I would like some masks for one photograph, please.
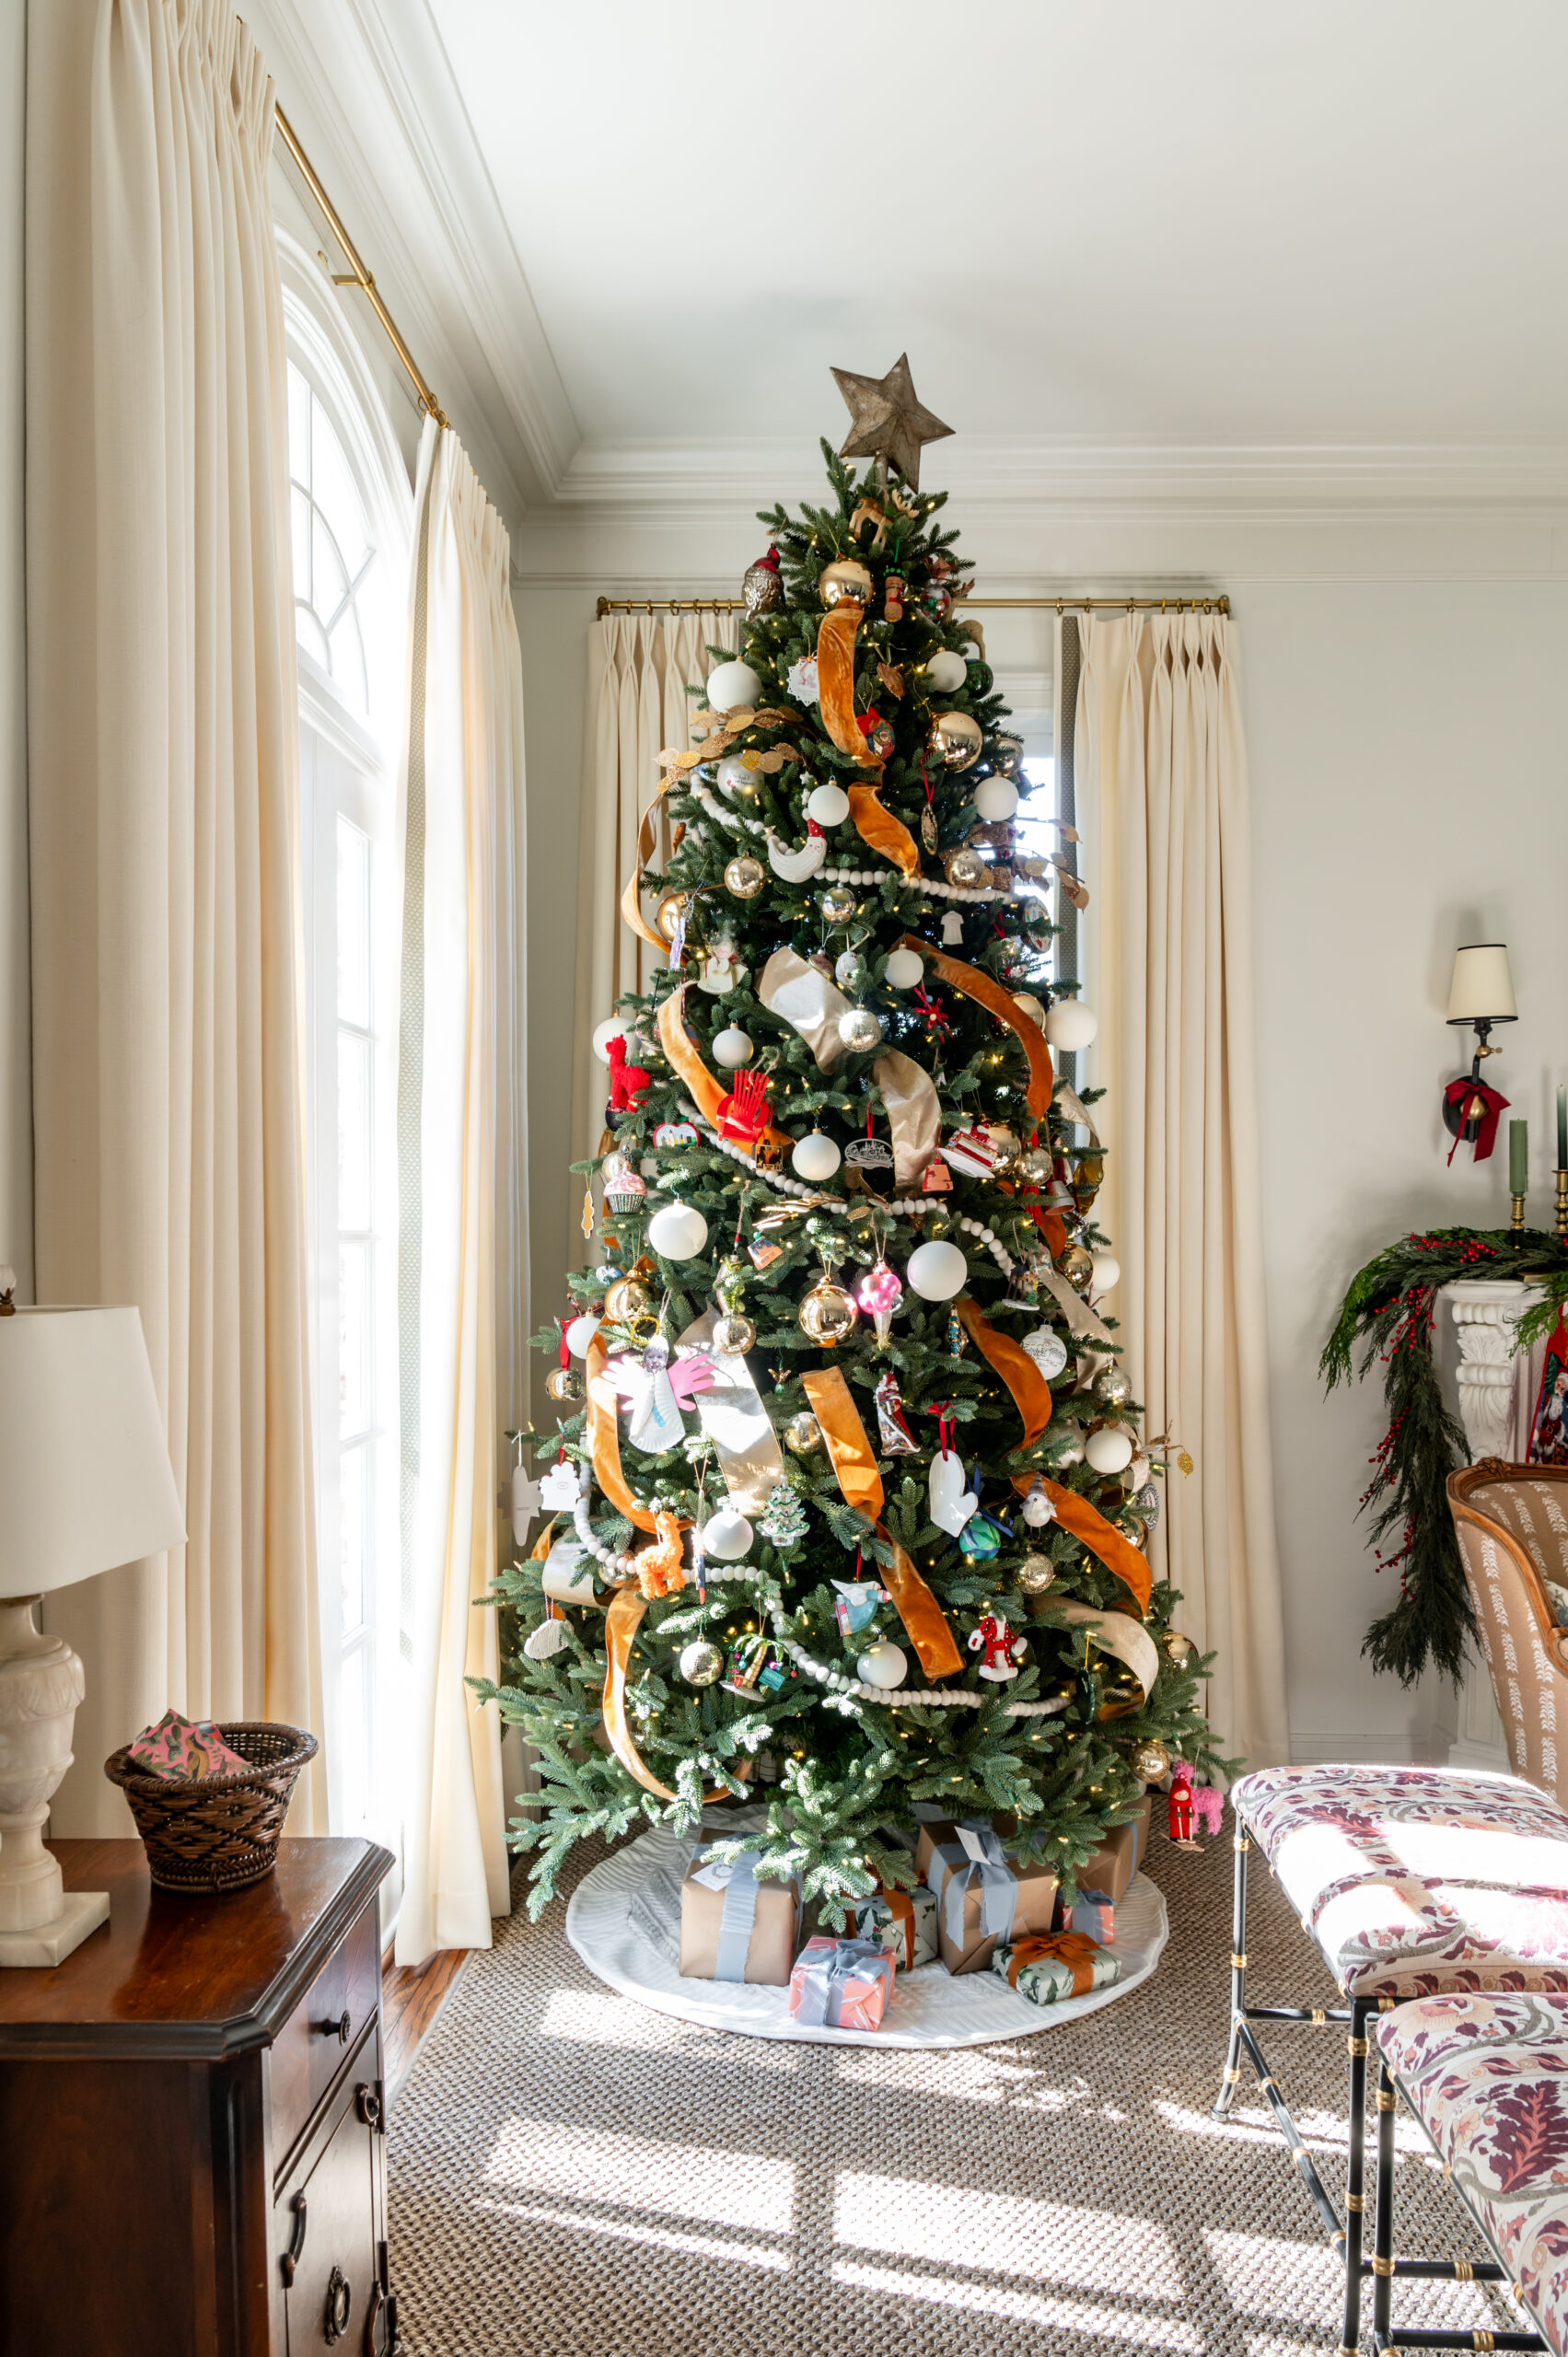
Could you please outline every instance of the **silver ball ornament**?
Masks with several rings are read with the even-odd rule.
[[[802,1411],[791,1417],[784,1428],[784,1444],[794,1456],[804,1457],[814,1454],[823,1447],[823,1434],[817,1417],[809,1411]]]
[[[835,884],[827,888],[822,893],[819,904],[823,920],[830,925],[848,924],[855,916],[858,906],[854,889],[844,885]]]
[[[854,1054],[869,1053],[881,1043],[883,1033],[881,1020],[875,1011],[862,1007],[852,1007],[840,1016],[837,1028],[840,1039],[846,1050]]]
[[[1053,1584],[1055,1576],[1054,1567],[1049,1559],[1041,1553],[1031,1552],[1027,1555],[1017,1573],[1017,1583],[1021,1591],[1028,1596],[1044,1593]]]
[[[679,1676],[690,1684],[700,1689],[712,1685],[721,1677],[724,1666],[723,1655],[716,1646],[705,1639],[691,1641],[680,1652],[678,1662]]]
[[[797,1323],[810,1341],[830,1349],[846,1339],[857,1323],[858,1312],[851,1295],[831,1281],[825,1281],[809,1290],[797,1306]]]
[[[756,1346],[757,1331],[754,1322],[740,1313],[729,1313],[720,1318],[715,1323],[711,1335],[712,1349],[722,1355],[743,1356]]]
[[[752,900],[764,889],[767,882],[767,871],[761,862],[749,854],[741,854],[728,862],[724,872],[725,888],[734,896],[744,900]]]
[[[1112,1365],[1103,1369],[1095,1378],[1093,1388],[1098,1400],[1108,1406],[1120,1406],[1131,1396],[1131,1382],[1120,1365]]]

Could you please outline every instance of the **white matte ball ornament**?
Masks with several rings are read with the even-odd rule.
[[[975,808],[981,819],[993,824],[1011,820],[1018,807],[1019,797],[1016,787],[1006,777],[993,776],[982,780],[976,789],[974,796]]]
[[[1032,993],[1018,993],[1013,994],[1015,1004],[1022,1012],[1038,1025],[1043,1026],[1046,1016],[1046,1008],[1040,1000]]]
[[[1090,1290],[1097,1295],[1112,1290],[1119,1283],[1121,1272],[1120,1260],[1109,1251],[1094,1251],[1092,1256],[1094,1266]]]
[[[886,1689],[895,1689],[902,1684],[907,1672],[907,1657],[900,1646],[889,1641],[878,1641],[860,1656],[857,1665],[857,1675],[862,1683]]]
[[[807,816],[824,829],[839,825],[849,816],[850,805],[846,793],[836,784],[825,784],[815,787],[807,798],[806,808]]]
[[[720,1507],[703,1527],[702,1540],[703,1556],[721,1562],[739,1561],[746,1555],[753,1541],[753,1528],[747,1517],[733,1507]]]
[[[714,1037],[712,1045],[714,1061],[726,1070],[738,1069],[749,1062],[754,1052],[754,1041],[742,1028],[732,1026],[722,1030]]]
[[[912,1255],[905,1271],[910,1285],[922,1298],[936,1301],[950,1299],[959,1292],[968,1277],[968,1263],[962,1251],[947,1240],[935,1240],[921,1245]]]
[[[710,708],[716,713],[755,705],[761,695],[761,684],[760,677],[750,666],[738,659],[718,666],[706,679],[705,691]]]
[[[1098,1016],[1079,1000],[1063,999],[1053,1004],[1047,1013],[1044,1028],[1049,1044],[1065,1052],[1076,1052],[1087,1048],[1098,1035]]]
[[[564,1337],[569,1353],[575,1357],[582,1358],[586,1356],[593,1337],[597,1333],[600,1321],[597,1317],[585,1314],[575,1318],[566,1326]]]
[[[648,1240],[655,1253],[669,1260],[679,1261],[694,1258],[701,1253],[707,1240],[707,1223],[700,1212],[680,1202],[673,1202],[656,1212],[649,1225]]]
[[[1131,1462],[1135,1450],[1132,1439],[1123,1428],[1106,1425],[1089,1434],[1084,1445],[1085,1458],[1093,1469],[1108,1476],[1121,1473]]]
[[[842,1157],[840,1149],[834,1141],[824,1133],[814,1132],[798,1141],[792,1150],[791,1160],[794,1169],[801,1178],[813,1183],[820,1183],[832,1177],[841,1167]]]
[[[918,953],[906,947],[898,947],[889,954],[885,966],[885,977],[889,987],[899,990],[912,990],[921,983],[924,971],[924,964]]]
[[[946,694],[955,692],[965,685],[967,668],[963,656],[956,651],[941,647],[931,656],[923,668],[924,681],[931,691]]]
[[[596,1026],[591,1036],[593,1052],[599,1062],[609,1065],[609,1043],[614,1038],[627,1036],[629,1027],[621,1017],[611,1016]]]

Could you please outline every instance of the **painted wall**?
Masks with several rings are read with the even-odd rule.
[[[26,0],[0,0],[0,1259],[17,1269],[22,1298],[32,1298],[32,1209],[30,1087],[24,570],[23,206]]]
[[[1506,1220],[1505,1161],[1445,1167],[1439,1085],[1460,1068],[1458,1040],[1443,1025],[1452,948],[1467,938],[1507,939],[1522,1012],[1492,1074],[1532,1126],[1536,1217],[1549,1217],[1550,1093],[1568,1067],[1568,931],[1561,921],[1568,796],[1557,680],[1568,651],[1568,545],[1561,517],[1464,513],[1257,517],[1239,514],[966,510],[955,509],[983,593],[1226,587],[1238,618],[1253,796],[1267,1292],[1278,1528],[1286,1596],[1292,1744],[1296,1757],[1440,1755],[1436,1694],[1373,1678],[1358,1654],[1365,1625],[1386,1598],[1353,1517],[1382,1423],[1376,1385],[1324,1400],[1315,1367],[1347,1279],[1386,1240],[1425,1224]],[[688,596],[727,589],[753,553],[757,528],[745,516],[641,513],[621,520],[541,522],[515,542],[525,668],[530,806],[534,1287],[541,1315],[558,1304],[580,1240],[568,1234],[564,1143],[570,1069],[564,1000],[578,920],[575,868],[587,633],[596,593]],[[1041,618],[1004,616],[988,634],[1000,668],[1038,693],[1051,643]]]

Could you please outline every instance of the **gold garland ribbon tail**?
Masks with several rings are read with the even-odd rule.
[[[718,1129],[720,1100],[726,1093],[714,1074],[709,1072],[685,1029],[683,1011],[687,985],[683,983],[660,1006],[656,1022],[660,1043],[670,1064],[686,1086],[704,1120],[714,1129]],[[790,1149],[796,1141],[770,1124],[761,1136],[782,1154]]]
[[[885,1496],[877,1464],[842,1372],[837,1368],[815,1370],[803,1376],[803,1387],[824,1435],[832,1467],[846,1503],[872,1521],[878,1536],[892,1549],[893,1565],[878,1568],[928,1679],[955,1675],[964,1664],[937,1599],[902,1547],[887,1531],[879,1519]]]
[[[621,1589],[610,1601],[606,1617],[607,1673],[602,1700],[604,1727],[613,1754],[638,1783],[656,1795],[672,1801],[679,1796],[654,1775],[641,1757],[630,1727],[625,1699],[627,1671],[633,1644],[647,1608],[647,1600],[634,1585]],[[727,1796],[727,1787],[719,1786],[703,1795],[704,1805]],[[748,1759],[735,1771],[739,1782],[748,1780],[752,1763]]]
[[[960,1295],[954,1305],[955,1313],[986,1361],[1006,1387],[1021,1417],[1025,1432],[1018,1446],[1029,1447],[1043,1435],[1052,1414],[1051,1389],[1036,1363],[1023,1347],[995,1329],[970,1297]]]
[[[626,924],[668,960],[669,944],[648,924],[642,911],[641,894],[643,872],[653,852],[659,809],[670,781],[666,780],[658,788],[643,817],[638,830],[634,866],[621,895],[621,911]]]
[[[891,860],[908,879],[920,872],[921,853],[907,828],[882,806],[876,786],[854,783],[846,787],[853,822],[865,845]]]
[[[825,615],[819,627],[817,648],[819,702],[825,729],[833,744],[876,779],[880,777],[882,765],[869,757],[854,707],[854,662],[856,639],[864,610],[857,601],[843,598]],[[921,854],[907,829],[880,805],[876,784],[862,782],[847,786],[853,821],[865,845],[888,857],[908,878],[920,872]]]
[[[654,1515],[638,1503],[624,1479],[620,1457],[618,1416],[620,1397],[604,1374],[609,1355],[597,1332],[589,1343],[586,1363],[587,1391],[587,1436],[594,1476],[602,1493],[637,1527],[652,1536],[656,1528]]]
[[[1040,1028],[1016,1004],[1009,992],[981,970],[948,956],[945,951],[916,935],[905,934],[899,946],[913,949],[933,967],[941,981],[978,1003],[1016,1033],[1024,1047],[1028,1062],[1028,1104],[1037,1124],[1044,1120],[1049,1113],[1054,1085],[1054,1069],[1048,1044]]]

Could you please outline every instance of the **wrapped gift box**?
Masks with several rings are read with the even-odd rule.
[[[250,1763],[226,1745],[215,1722],[192,1722],[170,1709],[156,1725],[145,1729],[129,1746],[130,1759],[146,1775],[166,1779],[189,1780],[249,1772]]]
[[[681,1889],[679,1970],[686,1977],[784,1986],[789,1982],[798,1938],[798,1894],[794,1882],[755,1878],[755,1858],[746,1853],[730,1862],[700,1850],[690,1864]]]
[[[943,1820],[922,1825],[916,1862],[921,1875],[936,1898],[938,1946],[942,1960],[953,1974],[985,1969],[998,1943],[1009,1944],[1026,1933],[1049,1933],[1055,1910],[1059,1878],[1047,1867],[1007,1859],[998,1831],[983,1822],[959,1824]]]
[[[1112,1901],[1095,1893],[1081,1892],[1071,1910],[1064,1903],[1060,1912],[1058,1928],[1086,1936],[1102,1947],[1115,1945],[1115,1910]]]
[[[854,1906],[854,1926],[857,1938],[877,1942],[891,1955],[898,1969],[908,1970],[935,1959],[938,1951],[935,1896],[923,1885],[912,1890],[889,1887]]]
[[[1098,1850],[1077,1870],[1076,1883],[1079,1893],[1093,1893],[1114,1903],[1123,1898],[1138,1867],[1146,1859],[1150,1824],[1151,1804],[1146,1794],[1131,1822],[1113,1828]]]
[[[996,1945],[991,1958],[992,1968],[1031,2003],[1038,2004],[1053,2003],[1114,1984],[1121,1978],[1121,1960],[1083,1934],[1069,1932]]]
[[[889,1950],[870,1941],[833,1939],[819,1935],[809,1940],[795,1963],[790,1978],[789,2013],[804,2026],[842,2026],[870,2030],[878,2026],[892,1992],[895,1967]]]

